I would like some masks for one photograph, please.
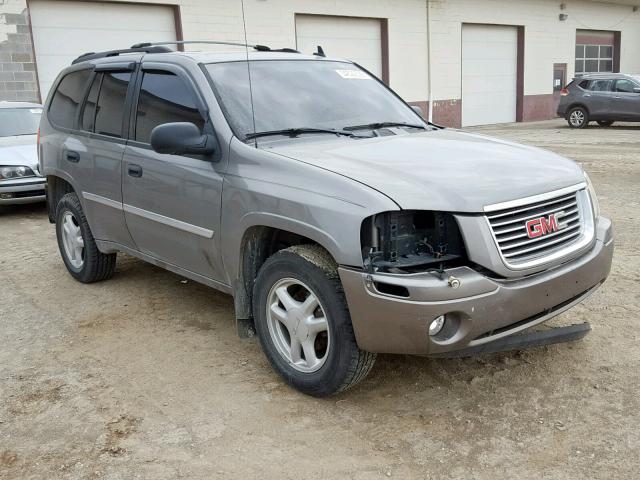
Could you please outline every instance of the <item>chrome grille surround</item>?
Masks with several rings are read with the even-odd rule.
[[[592,205],[585,183],[580,184],[543,194],[484,207],[485,217],[503,263],[511,270],[524,270],[553,262],[559,261],[591,245],[595,236],[595,222]],[[526,231],[526,221],[553,214],[563,213],[558,220],[562,228],[558,231],[535,238],[529,238]]]

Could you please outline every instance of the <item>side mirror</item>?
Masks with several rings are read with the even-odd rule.
[[[188,122],[177,122],[158,125],[152,130],[150,140],[152,149],[158,153],[179,155],[184,154],[190,154],[209,155],[215,153],[215,140],[213,136],[208,134],[203,134],[195,124]]]
[[[421,107],[417,105],[413,105],[412,107],[411,105],[412,110],[416,113],[422,118],[424,119],[424,113]]]

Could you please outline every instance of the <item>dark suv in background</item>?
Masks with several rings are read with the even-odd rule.
[[[561,92],[561,99],[557,111],[558,115],[566,119],[571,128],[585,128],[590,121],[595,121],[601,126],[610,126],[616,121],[640,122],[640,75],[633,75],[609,73],[607,74],[589,74],[573,80]]]

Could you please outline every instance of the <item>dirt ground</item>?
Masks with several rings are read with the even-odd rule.
[[[232,298],[122,254],[113,280],[93,285],[80,285],[67,274],[58,253],[54,232],[42,206],[0,208],[0,479],[260,479],[343,478],[612,479],[638,478],[640,467],[640,282],[640,126],[619,126],[572,131],[559,121],[476,128],[481,132],[548,148],[582,162],[596,184],[603,213],[613,218],[617,236],[613,272],[604,286],[583,304],[554,320],[557,325],[590,321],[594,331],[579,343],[459,360],[437,360],[404,356],[380,356],[370,376],[355,389],[330,399],[313,399],[288,388],[271,370],[256,341],[241,341],[235,336]]]

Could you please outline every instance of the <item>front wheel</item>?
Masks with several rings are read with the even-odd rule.
[[[568,123],[571,128],[584,128],[588,125],[589,121],[589,115],[587,110],[583,107],[574,107],[568,112],[567,119]]]
[[[255,327],[263,349],[272,366],[288,384],[304,393],[316,396],[327,396],[347,389],[361,381],[373,366],[376,355],[359,349],[356,342],[342,286],[337,273],[337,266],[327,251],[316,245],[302,245],[288,248],[278,252],[269,258],[262,267],[256,279],[253,298]]]

